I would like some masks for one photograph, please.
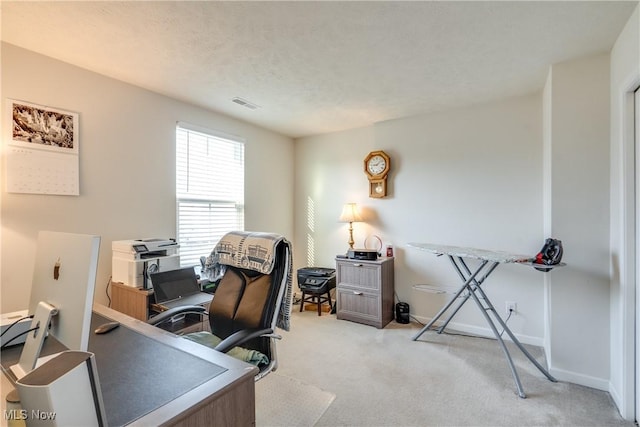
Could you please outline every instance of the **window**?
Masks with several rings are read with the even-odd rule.
[[[220,135],[213,132],[200,130],[191,126],[179,123],[176,132],[176,189],[177,211],[177,239],[180,246],[180,266],[198,265],[200,257],[209,255],[214,246],[225,233],[234,230],[244,230],[244,142],[238,138]]]

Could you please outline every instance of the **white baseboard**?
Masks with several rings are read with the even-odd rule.
[[[611,397],[619,411],[621,416],[628,421],[632,421],[636,420],[635,411],[635,407],[632,399],[625,400],[622,393],[620,391],[612,382],[609,382],[609,386],[608,391]]]
[[[611,397],[614,402],[621,413],[622,415],[623,410],[620,410],[624,406],[623,403],[624,402],[621,395],[616,387],[610,382],[608,382],[608,386],[607,390],[609,393]]]
[[[447,330],[452,330],[482,337],[495,339],[493,332],[489,327],[480,327],[473,325],[456,322],[451,321],[447,327]],[[540,337],[531,336],[514,333],[517,339],[522,343],[539,347],[543,347],[543,339]],[[431,321],[431,318],[426,318],[419,316],[412,315],[413,318],[426,325],[427,323]],[[504,333],[502,337],[504,341],[511,341],[510,337]],[[443,321],[437,321],[434,326],[436,327],[442,325]],[[499,333],[503,330],[497,325]]]
[[[620,401],[615,394],[608,379],[594,377],[576,372],[555,368],[552,365],[549,369],[550,374],[560,381],[564,381],[596,389],[608,392],[611,394],[614,401],[618,402]],[[496,339],[491,329],[487,327],[480,327],[473,325],[455,322],[450,322],[447,328],[453,330],[460,332],[483,337]],[[516,337],[521,343],[540,347],[544,347],[544,340],[540,337],[531,336],[514,333]],[[426,324],[432,319],[412,315],[413,318],[424,324]],[[505,334],[502,339],[506,341],[511,341],[509,337]],[[439,326],[444,322],[438,321],[435,326]]]
[[[554,377],[560,381],[564,381],[596,389],[607,392],[610,392],[610,383],[608,379],[599,378],[571,371],[555,368],[551,365],[549,371]]]

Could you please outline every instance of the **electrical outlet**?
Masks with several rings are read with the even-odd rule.
[[[505,305],[507,315],[512,314],[514,315],[517,314],[517,303],[512,301],[507,301]]]

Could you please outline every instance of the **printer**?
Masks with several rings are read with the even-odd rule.
[[[336,287],[336,272],[334,268],[312,267],[305,267],[297,270],[298,285],[301,290],[305,292],[316,293],[324,293]]]
[[[179,246],[175,239],[155,238],[112,241],[112,280],[128,286],[146,289],[151,287],[149,274],[180,268],[180,257],[178,252]]]

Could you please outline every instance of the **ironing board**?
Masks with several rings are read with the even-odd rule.
[[[441,334],[448,324],[469,298],[473,299],[479,308],[493,332],[503,351],[510,367],[516,386],[518,394],[522,399],[526,397],[519,377],[510,354],[494,322],[488,314],[492,313],[497,322],[526,357],[552,382],[558,381],[541,365],[537,362],[513,334],[507,325],[498,314],[493,305],[481,286],[496,268],[503,263],[517,263],[534,267],[541,270],[549,270],[556,266],[546,266],[533,263],[530,256],[515,254],[506,252],[435,244],[419,243],[409,243],[407,246],[435,254],[439,256],[446,255],[450,260],[455,270],[462,280],[463,284],[448,303],[437,313],[435,317],[412,338],[414,342],[435,323],[458,299],[466,290],[467,292],[437,331]],[[464,258],[476,259],[480,261],[475,271],[471,271]]]

